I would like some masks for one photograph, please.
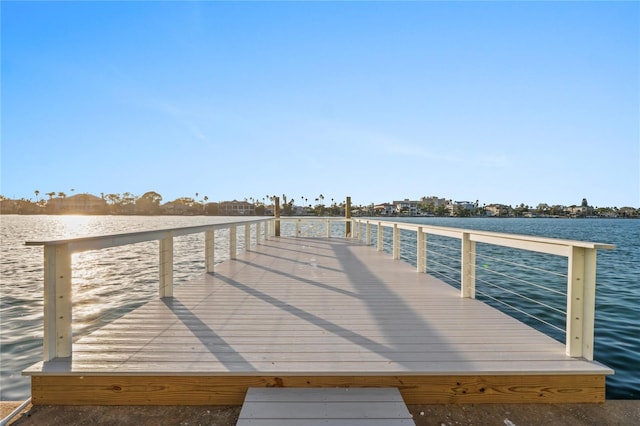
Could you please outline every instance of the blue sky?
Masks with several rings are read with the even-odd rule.
[[[1,2],[2,107],[0,195],[35,199],[34,191],[76,193],[160,193],[166,201],[197,193],[214,201],[284,194],[299,201],[301,197],[342,200],[349,194],[356,205],[433,195],[452,199],[507,204],[579,204],[584,196],[594,206],[640,206],[640,4],[636,2]]]

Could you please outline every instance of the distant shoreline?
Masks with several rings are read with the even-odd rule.
[[[625,220],[640,219],[640,216],[619,216],[615,217],[603,216],[592,216],[582,217],[549,215],[545,216],[491,216],[482,215],[468,216],[440,216],[418,215],[376,215],[372,216],[366,215],[352,215],[355,217],[368,217],[384,219],[405,218],[433,218],[456,219],[527,219],[576,219],[587,220],[602,219],[613,220],[620,219]],[[143,216],[151,217],[172,216],[197,217],[271,217],[274,215],[241,215],[209,214],[147,213],[94,213],[78,212],[56,213],[38,212],[40,213],[28,213],[8,212],[0,211],[0,216]],[[282,215],[281,218],[310,217],[344,217],[341,215],[324,215],[320,216],[312,215]]]
[[[14,200],[0,196],[0,214],[37,215],[101,215],[134,216],[273,216],[278,207],[282,216],[302,216],[345,217],[346,204],[334,202],[333,198],[328,206],[324,204],[324,197],[316,199],[308,204],[306,198],[301,200],[307,205],[299,205],[283,194],[281,203],[280,197],[270,196],[259,199],[251,197],[240,200],[209,202],[206,196],[200,201],[190,197],[183,197],[162,204],[163,196],[154,192],[148,192],[139,197],[129,194],[103,194],[99,197],[91,194],[76,194],[68,197],[63,193],[48,193],[49,199],[40,198],[35,202],[26,199]],[[351,216],[392,218],[397,217],[488,217],[508,218],[515,217],[540,218],[640,218],[640,208],[628,207],[591,207],[584,198],[580,205],[563,206],[541,203],[535,207],[522,204],[515,207],[497,203],[487,205],[477,202],[456,201],[435,197],[423,197],[419,200],[401,200],[363,206],[351,206]]]

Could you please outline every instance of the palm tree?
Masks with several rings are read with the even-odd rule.
[[[36,197],[36,201],[38,201],[38,199],[40,192],[39,190],[35,190],[34,193]]]

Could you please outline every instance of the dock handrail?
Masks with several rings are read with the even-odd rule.
[[[383,251],[383,229],[387,227],[393,229],[392,246],[392,255],[394,259],[400,259],[400,229],[416,233],[416,262],[418,272],[428,273],[427,269],[425,243],[430,235],[437,235],[461,240],[460,265],[460,283],[461,297],[475,298],[476,288],[476,242],[560,256],[568,258],[567,277],[566,326],[566,354],[572,357],[580,357],[593,361],[594,325],[595,319],[596,259],[598,249],[613,250],[615,245],[609,244],[502,233],[398,222],[353,218],[354,238],[363,239],[371,246],[371,230],[374,225],[378,231],[376,246],[378,251]]]
[[[235,260],[237,249],[236,239],[237,227],[244,227],[245,237],[245,250],[250,250],[251,230],[253,224],[256,244],[260,244],[261,237],[267,239],[273,218],[254,219],[214,224],[98,236],[42,241],[26,241],[26,246],[44,246],[44,335],[43,352],[44,361],[72,356],[72,269],[71,254],[80,252],[101,249],[159,240],[159,294],[161,298],[173,296],[173,237],[201,233],[205,233],[205,266],[208,273],[214,272],[214,252],[215,230],[228,229],[230,234],[229,243],[229,257]],[[260,230],[264,225],[264,231]]]

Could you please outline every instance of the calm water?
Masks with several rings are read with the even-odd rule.
[[[239,218],[194,217],[52,216],[1,216],[0,221],[1,251],[0,356],[1,371],[0,384],[0,400],[23,400],[29,396],[29,379],[21,376],[21,371],[42,358],[42,314],[43,256],[41,247],[24,247],[26,240],[44,240],[226,222]],[[640,245],[640,221],[627,220],[495,219],[413,218],[410,221],[436,225],[611,243],[616,245],[616,251],[599,251],[598,261],[595,359],[616,370],[616,375],[607,379],[607,397],[640,399]],[[157,296],[157,241],[74,255],[74,336],[85,334]],[[203,235],[175,238],[175,280],[177,285],[204,271]],[[227,254],[221,246],[215,260],[223,260]]]

